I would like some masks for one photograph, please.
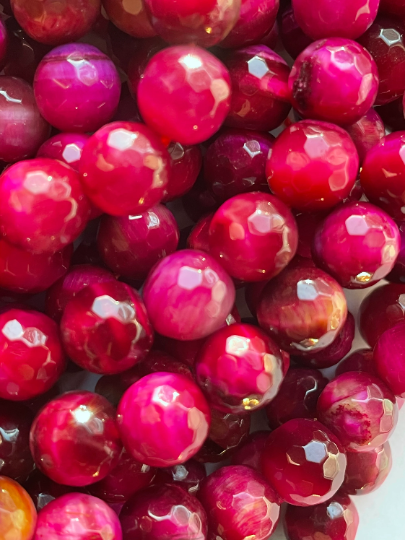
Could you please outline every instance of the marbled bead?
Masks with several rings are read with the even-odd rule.
[[[0,502],[0,512],[1,516],[0,527],[0,537],[4,539],[21,540],[33,540],[35,529],[37,522],[37,513],[30,497],[26,491],[16,481],[4,476],[0,476],[0,491],[1,495]]]
[[[130,35],[137,38],[147,38],[155,36],[156,32],[152,27],[145,9],[144,2],[143,0],[135,4],[135,2],[128,2],[124,0],[102,0],[103,6],[110,20],[120,29]]]
[[[384,123],[377,111],[372,107],[362,118],[353,124],[345,128],[351,137],[355,145],[358,152],[360,163],[363,163],[367,153],[381,141],[385,135],[385,128]]]
[[[67,164],[77,172],[79,171],[79,164],[83,149],[89,138],[89,135],[80,133],[60,133],[55,135],[43,143],[39,149],[36,157],[48,158],[61,161]]]

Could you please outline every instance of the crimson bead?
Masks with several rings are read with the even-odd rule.
[[[347,452],[347,465],[345,479],[341,491],[350,495],[362,495],[370,493],[379,488],[386,480],[392,468],[392,456],[390,446],[387,441],[385,444],[373,450],[366,452]]]
[[[0,507],[1,518],[0,525],[0,536],[2,539],[23,540],[33,540],[37,521],[37,513],[31,499],[26,491],[15,481],[5,476],[0,476],[0,494],[1,492]]]
[[[201,483],[207,476],[204,465],[192,459],[183,464],[178,465],[168,468],[164,468],[158,469],[157,474],[153,483],[160,484],[174,484],[182,488],[190,494],[192,495],[196,495],[200,488]]]
[[[77,133],[59,133],[46,141],[42,144],[37,153],[37,157],[48,158],[61,161],[67,164],[77,172],[79,171],[79,163],[82,153],[84,147],[89,138],[89,135]]]
[[[115,419],[115,410],[104,397],[87,391],[67,392],[45,405],[37,416],[31,428],[30,441],[30,448],[37,468],[57,483],[72,486],[86,486],[104,479],[113,469],[116,465],[122,448]]]
[[[196,181],[202,166],[202,155],[199,146],[186,146],[176,142],[171,142],[168,147],[168,151],[170,156],[170,170],[169,181],[166,189],[166,193],[163,200],[165,202],[171,201],[182,196],[192,188]]]
[[[294,11],[291,5],[287,4],[284,9],[280,12],[279,23],[281,41],[285,49],[292,58],[296,59],[302,51],[308,47],[313,41],[311,38],[304,33],[298,24],[295,17]]]
[[[388,329],[380,336],[374,349],[374,365],[378,376],[396,396],[405,398],[405,354],[404,350],[405,338],[405,322],[402,322]]]
[[[164,352],[157,350],[152,350],[148,355],[144,361],[140,363],[137,367],[141,376],[145,376],[152,373],[163,372],[175,373],[184,376],[193,381],[195,381],[194,375],[190,367],[184,363],[176,359],[172,356]],[[121,374],[124,384],[131,379],[127,377],[130,372]]]
[[[102,0],[103,6],[110,20],[119,28],[124,32],[137,38],[146,38],[155,36],[156,34],[150,23],[144,4],[144,0],[137,2],[128,2],[124,0]]]
[[[354,143],[358,152],[360,163],[363,163],[367,153],[383,139],[385,135],[385,127],[383,121],[375,109],[371,108],[362,118],[350,126],[345,127]]]
[[[261,459],[270,431],[259,431],[250,435],[248,439],[239,447],[233,455],[231,461],[232,465],[241,465],[248,466],[261,473]]]
[[[372,375],[378,376],[374,362],[373,355],[373,349],[368,349],[360,349],[354,352],[345,358],[338,366],[336,370],[336,376],[338,376],[348,372],[355,371],[364,371],[369,373]]]

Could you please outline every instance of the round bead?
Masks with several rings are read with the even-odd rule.
[[[103,6],[110,20],[120,29],[130,35],[137,38],[146,38],[155,36],[156,34],[150,23],[143,1],[137,2],[136,0],[129,2],[125,0],[102,0]]]
[[[101,480],[107,476],[116,465],[122,448],[115,420],[115,411],[105,398],[87,391],[77,391],[64,394],[45,405],[35,419],[31,429],[30,440],[30,448],[37,468],[57,483],[72,486],[86,486]]]
[[[209,255],[202,252],[190,250],[183,250],[170,255],[158,263],[150,273],[144,285],[143,294],[145,303],[152,325],[157,332],[165,336],[180,340],[193,340],[205,337],[217,330],[223,325],[233,306],[235,299],[235,289],[232,281],[220,265]]]
[[[355,371],[364,371],[369,373],[372,375],[378,376],[374,361],[373,354],[373,349],[359,349],[348,356],[340,363],[336,370],[336,376],[338,376],[348,372]]]
[[[55,48],[46,55],[39,65],[34,78],[34,93],[41,114],[50,124],[61,131],[86,133],[96,130],[111,119],[119,103],[121,85],[118,73],[112,61],[103,53],[91,45],[80,43],[72,43]]]
[[[375,109],[371,108],[362,118],[350,126],[346,126],[346,128],[355,145],[358,152],[360,163],[363,163],[367,153],[383,139],[385,135],[385,127],[383,121]]]
[[[220,127],[229,111],[231,96],[231,84],[228,71],[220,61],[210,53],[201,48],[190,45],[168,47],[156,54],[149,63],[139,84],[138,91],[138,105],[143,118],[150,127],[160,134],[172,140],[188,145],[198,144],[210,138]]]
[[[82,368],[94,373],[107,374],[119,373],[129,369],[145,358],[152,345],[153,339],[153,331],[149,322],[145,307],[139,294],[126,284],[114,281],[95,283],[85,288],[67,303],[61,321],[61,334],[65,350],[70,358]]]
[[[276,490],[283,501],[296,506],[309,506],[321,504],[331,498],[340,487],[343,481],[347,462],[345,453],[338,439],[320,422],[308,419],[293,419],[279,427],[269,435],[262,457],[262,468],[264,476]]]
[[[294,108],[304,117],[322,120],[340,125],[351,124],[361,119],[374,104],[378,90],[379,80],[377,67],[372,57],[367,50],[357,43],[348,39],[335,37],[317,41],[310,45],[299,55],[292,68],[288,83]]]
[[[405,222],[397,222],[398,227],[400,236],[400,250],[393,269],[390,273],[386,278],[389,281],[395,283],[405,283]]]
[[[214,214],[208,214],[199,221],[191,231],[188,237],[187,242],[187,247],[191,249],[209,252],[209,228]]]
[[[164,468],[158,469],[154,483],[161,484],[174,484],[182,488],[191,495],[196,495],[200,488],[202,481],[206,478],[207,474],[204,465],[192,459],[183,464],[178,465],[168,468]]]
[[[195,455],[203,444],[208,434],[210,419],[209,407],[200,389],[191,381],[185,377],[171,373],[155,373],[145,377],[130,387],[124,395],[118,407],[118,423],[123,443],[130,454],[139,461],[151,466],[165,467],[183,463]],[[132,429],[135,424],[137,429]]]
[[[390,446],[387,441],[384,445],[367,452],[347,452],[347,465],[345,479],[341,491],[350,495],[364,495],[372,492],[379,488],[384,482],[390,473],[392,466],[392,456]]]
[[[260,431],[254,433],[246,440],[244,444],[239,447],[233,455],[231,461],[232,465],[241,465],[248,466],[261,473],[261,459],[269,433],[268,431]]]
[[[319,398],[317,407],[319,420],[338,436],[344,447],[351,451],[368,451],[384,444],[392,433],[396,425],[398,417],[398,408],[394,395],[380,380],[366,372],[349,372],[341,375],[328,384]]]
[[[214,215],[209,228],[209,240],[210,252],[234,278],[246,281],[265,281],[277,275],[285,268],[295,255],[298,242],[298,233],[296,223],[289,209],[273,195],[257,192],[238,195],[225,202]]]
[[[37,157],[48,158],[61,161],[68,165],[77,172],[79,171],[79,163],[82,153],[84,147],[89,138],[89,135],[77,133],[59,133],[46,141],[42,144],[37,153]]]
[[[380,336],[374,349],[374,365],[377,371],[377,375],[388,387],[396,396],[405,398],[405,351],[404,347],[405,341],[405,322],[401,322],[393,327],[388,329]]]
[[[196,181],[202,166],[202,155],[199,146],[186,146],[176,142],[171,142],[168,147],[168,151],[170,156],[170,170],[169,181],[166,187],[166,193],[163,201],[167,202],[182,196],[192,188]]]
[[[32,540],[33,538],[37,521],[37,514],[33,503],[27,492],[16,482],[9,478],[4,476],[0,476],[0,491],[1,495],[0,506],[1,521],[0,522],[0,537],[4,539],[23,540]]]
[[[291,5],[288,2],[280,12],[279,21],[280,39],[285,49],[292,58],[296,59],[302,51],[308,47],[313,41],[311,38],[304,33],[298,24],[295,17],[294,11]]]
[[[113,122],[102,127],[90,138],[83,151],[79,168],[84,189],[89,198],[95,205],[108,214],[116,216],[136,215],[145,211],[159,203],[163,197],[168,183],[169,173],[169,155],[161,139],[146,126],[140,123],[126,122]]]
[[[122,63],[126,62],[126,69],[128,80],[127,86],[129,89],[131,95],[137,100],[138,89],[139,83],[143,76],[147,65],[156,53],[167,47],[167,44],[159,37],[154,37],[154,38],[138,40],[136,41],[136,45],[132,47],[130,59],[126,58],[121,59]],[[117,47],[118,43],[116,37],[112,35],[112,45],[116,47],[117,51],[114,51],[115,56],[121,55],[124,49],[128,57],[128,47],[126,46]]]
[[[270,190],[287,205],[306,212],[328,210],[348,197],[355,183],[359,166],[359,158],[354,144],[347,132],[335,125],[323,122],[310,120],[306,120],[293,124],[279,135],[269,155],[266,171]]]
[[[22,483],[34,469],[34,463],[29,448],[29,436],[31,424],[33,419],[31,411],[23,405],[18,403],[4,402],[0,402],[0,474],[16,480]]]

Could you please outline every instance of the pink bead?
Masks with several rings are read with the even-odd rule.
[[[354,144],[347,132],[335,125],[323,122],[310,120],[304,120],[290,126],[278,136],[270,153],[266,169],[270,190],[287,205],[303,211],[320,211],[330,209],[348,197],[355,183],[359,166],[359,158]]]
[[[349,372],[341,375],[328,384],[319,398],[317,407],[319,420],[338,436],[344,447],[349,451],[366,452],[384,444],[392,433],[398,420],[398,408],[394,395],[380,380],[366,372]]]
[[[206,478],[207,474],[204,465],[192,459],[183,464],[178,465],[168,468],[164,468],[158,469],[156,477],[154,481],[155,484],[174,484],[182,488],[190,494],[196,496],[202,482]]]
[[[274,488],[283,501],[295,506],[311,506],[321,504],[331,498],[340,487],[343,481],[347,462],[345,453],[338,438],[320,422],[308,419],[294,419],[284,424],[269,435],[262,457],[262,469],[264,477]]]
[[[187,145],[197,144],[210,138],[220,127],[229,111],[231,98],[231,84],[228,71],[220,61],[210,53],[201,48],[190,45],[168,47],[156,54],[149,63],[139,84],[138,91],[138,105],[143,118],[150,127],[160,134],[172,140]]]
[[[347,452],[347,465],[345,479],[341,491],[350,495],[364,495],[372,492],[379,488],[386,480],[392,468],[392,458],[390,446],[387,441],[384,445],[367,452]]]
[[[292,69],[288,82],[294,108],[304,117],[322,120],[340,125],[351,124],[361,119],[374,104],[377,95],[379,80],[377,67],[371,55],[359,44],[351,40],[339,37],[318,40],[307,47],[298,57]]]
[[[405,334],[405,323],[402,322],[387,330],[380,336],[374,349],[374,363],[378,376],[397,397],[405,397],[405,356],[404,352]]]
[[[101,480],[107,476],[117,464],[122,447],[115,419],[115,411],[105,398],[87,391],[77,391],[64,394],[46,404],[37,416],[31,428],[30,441],[30,446],[37,468],[57,483],[73,486],[86,486]]]
[[[241,445],[232,457],[232,465],[241,465],[248,466],[261,473],[261,458],[270,432],[266,431],[260,431],[252,434],[250,436],[243,445]]]
[[[42,116],[53,126],[62,131],[81,133],[95,131],[111,119],[119,103],[121,85],[118,73],[112,61],[103,53],[95,47],[80,43],[73,43],[58,47],[46,55],[39,65],[35,75],[34,84],[34,93]]]
[[[59,133],[46,141],[42,144],[37,153],[37,157],[48,158],[61,161],[67,164],[77,172],[79,171],[79,163],[82,153],[84,147],[89,138],[89,135],[77,133]]]
[[[51,502],[39,512],[36,532],[33,540],[51,540],[57,538],[65,538],[71,540],[86,540],[89,538],[96,540],[102,540],[104,537],[112,540],[122,540],[122,533],[120,523],[118,517],[112,509],[104,502],[90,495],[79,493],[70,493],[62,496]]]
[[[142,214],[119,217],[114,217],[106,215],[102,217],[98,234],[97,243],[100,254],[105,264],[115,273],[123,277],[134,280],[144,280],[155,263],[174,252],[177,248],[179,241],[179,228],[173,215],[164,205],[156,205]]]
[[[336,376],[338,376],[348,372],[355,371],[364,371],[369,373],[372,375],[378,376],[374,361],[373,354],[373,349],[359,349],[348,356],[339,364],[336,370]]]
[[[229,51],[224,58],[224,63],[229,70],[232,83],[232,98],[230,111],[225,122],[227,126],[244,129],[250,129],[260,131],[270,131],[280,126],[287,116],[291,108],[288,86],[288,80],[290,69],[284,60],[276,53],[264,45],[254,45],[234,51]]]
[[[161,201],[165,193],[169,175],[169,155],[160,138],[147,127],[140,123],[124,122],[113,122],[102,127],[90,138],[83,151],[79,167],[83,185],[85,192],[93,203],[108,214],[118,216],[136,215],[147,210]]]
[[[313,41],[311,38],[304,33],[298,24],[295,17],[294,11],[291,5],[287,4],[284,9],[280,13],[279,21],[280,31],[280,35],[281,41],[285,49],[292,58],[296,59],[302,51],[308,47]]]
[[[166,190],[166,194],[163,201],[167,202],[182,196],[192,188],[196,181],[202,166],[202,155],[199,146],[186,146],[176,142],[171,142],[168,147],[168,151],[170,156],[170,170],[169,181]]]
[[[368,203],[351,203],[335,209],[318,228],[314,238],[313,249],[314,259],[319,266],[338,280],[343,287],[351,289],[359,289],[372,286],[387,275],[393,268],[400,249],[400,238],[398,228],[392,219],[379,208]]]
[[[367,153],[381,141],[385,135],[385,127],[383,121],[376,110],[372,108],[359,120],[350,126],[347,126],[346,129],[351,137],[355,145],[359,155],[360,163],[363,163]]]
[[[203,444],[208,434],[210,419],[209,407],[200,389],[190,380],[180,375],[167,373],[155,373],[145,377],[130,387],[124,395],[118,407],[118,423],[122,439],[126,449],[136,460],[151,466],[165,467],[183,463],[195,455]]]
[[[118,28],[130,35],[139,38],[146,38],[155,36],[156,32],[152,27],[145,9],[144,0],[136,3],[123,0],[103,0],[103,6],[109,18]]]
[[[289,209],[280,201],[273,196],[263,193],[255,192],[238,195],[225,202],[214,215],[209,228],[209,236],[210,252],[234,278],[246,281],[265,281],[279,274],[288,264],[296,253],[298,239],[298,234],[295,221]]]
[[[29,434],[31,425],[33,418],[31,411],[25,406],[21,404],[9,402],[1,402],[0,419],[0,472],[1,476],[6,476],[15,480],[22,484],[34,469],[34,463],[29,448]]]
[[[187,240],[187,247],[191,249],[209,252],[209,228],[214,214],[209,214],[198,222],[192,230]]]

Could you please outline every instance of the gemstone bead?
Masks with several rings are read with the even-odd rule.
[[[207,474],[204,465],[192,459],[185,463],[168,468],[164,468],[158,469],[154,483],[161,484],[174,484],[182,488],[191,495],[196,495],[200,488],[202,481],[206,478]]]
[[[374,349],[374,365],[378,376],[396,396],[405,398],[405,354],[404,350],[405,338],[405,322],[402,322],[388,329],[380,336]]]
[[[102,0],[103,6],[110,20],[120,29],[130,35],[137,38],[147,38],[155,36],[156,34],[150,23],[144,4],[143,0],[139,2],[128,2],[124,0]]]
[[[293,8],[290,4],[286,4],[286,6],[280,10],[279,22],[280,38],[285,49],[292,58],[296,59],[302,51],[308,47],[313,41],[310,37],[306,35],[298,24],[296,20]]]
[[[37,157],[48,158],[61,161],[68,165],[77,172],[79,171],[79,163],[82,153],[84,147],[89,138],[89,135],[78,133],[59,133],[46,141],[42,144],[37,153]]]
[[[317,407],[319,420],[338,436],[344,447],[351,451],[366,452],[384,444],[392,433],[396,425],[398,417],[398,408],[394,395],[378,378],[365,372],[349,372],[341,375],[328,384],[319,398]]]
[[[399,253],[392,271],[387,275],[386,279],[391,282],[400,284],[401,283],[405,283],[405,222],[397,222],[398,227],[400,236],[400,248]]]
[[[209,252],[209,228],[214,214],[211,213],[201,219],[195,226],[190,233],[187,240],[187,247],[191,249]]]
[[[236,451],[233,455],[231,461],[232,465],[241,465],[248,466],[261,473],[261,459],[269,433],[268,431],[260,431],[252,434],[249,437]]]
[[[377,448],[367,452],[347,452],[347,465],[345,479],[341,491],[350,495],[364,495],[372,492],[379,488],[386,480],[392,468],[392,456],[390,446],[387,441],[385,444]]]
[[[377,66],[369,52],[359,44],[349,39],[341,37],[331,37],[326,39],[319,40],[308,46],[297,58],[292,68],[288,83],[294,108],[304,117],[322,120],[340,125],[351,124],[361,119],[374,104],[377,95],[379,82]]]
[[[372,375],[378,376],[374,361],[373,354],[373,349],[368,349],[366,348],[357,350],[345,358],[338,366],[336,370],[336,376],[338,376],[348,372],[355,371],[364,371],[369,373]]]
[[[37,521],[37,514],[33,503],[27,492],[16,482],[9,478],[4,476],[0,476],[0,491],[1,495],[0,504],[0,512],[2,517],[0,523],[0,537],[4,539],[23,540],[32,540],[33,538]]]
[[[246,281],[266,281],[280,273],[294,257],[298,242],[298,233],[296,223],[289,209],[274,196],[264,193],[255,192],[238,195],[225,202],[214,215],[209,228],[209,238],[210,252],[234,278]]]
[[[338,126],[323,122],[312,120],[304,120],[290,126],[278,136],[269,155],[266,171],[270,190],[287,205],[302,211],[321,211],[330,209],[348,197],[355,183],[359,166],[359,158],[354,144],[347,132]]]
[[[61,131],[72,132],[91,132],[96,130],[111,119],[119,103],[121,85],[118,73],[112,61],[103,53],[95,47],[81,43],[72,43],[55,48],[46,55],[39,65],[34,78],[34,93],[41,114],[50,124]]]
[[[170,170],[169,181],[166,189],[166,193],[163,201],[167,202],[182,196],[192,188],[196,181],[202,166],[202,156],[200,148],[196,145],[192,146],[188,146],[175,142],[171,142],[168,147],[168,151],[170,156]]]
[[[358,152],[360,163],[363,163],[367,153],[383,139],[385,135],[385,127],[383,121],[375,109],[371,108],[362,118],[350,126],[345,127],[354,143]]]
[[[67,392],[45,405],[35,419],[31,429],[30,440],[30,448],[37,468],[57,483],[72,486],[86,486],[101,480],[109,474],[117,463],[122,448],[115,420],[115,411],[105,398],[87,391]]]

